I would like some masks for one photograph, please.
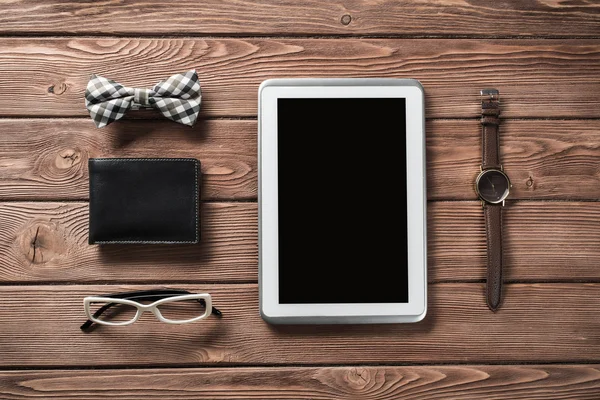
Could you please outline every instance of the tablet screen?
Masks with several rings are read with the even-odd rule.
[[[278,148],[279,262],[279,303],[284,304],[344,303],[408,303],[407,231],[406,200],[406,106],[404,98],[278,98],[277,103]]]

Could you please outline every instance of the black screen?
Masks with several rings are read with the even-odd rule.
[[[279,303],[286,304],[326,303],[408,303],[407,235],[406,208],[406,115],[405,98],[307,99],[279,99],[277,104],[278,111],[279,263]]]

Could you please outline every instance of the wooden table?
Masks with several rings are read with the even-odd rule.
[[[90,1],[14,0],[0,5],[0,398],[171,399],[179,398],[426,399],[600,399],[600,28],[600,3],[593,1],[534,1],[488,2],[437,0],[410,2],[384,0],[312,1],[268,0]],[[426,90],[429,236],[429,313],[424,322],[409,325],[273,327],[258,316],[257,264],[257,88],[263,80],[277,77],[400,77],[420,79]],[[153,157],[195,157],[202,161],[202,243],[197,246],[88,246],[88,159],[92,157]],[[497,314],[490,313],[484,302],[485,240],[482,212],[472,186],[480,164],[479,90],[490,86],[500,90],[502,107],[501,148],[505,168],[515,189],[505,211],[505,302]],[[91,73],[99,73],[130,86],[147,87],[170,75],[196,67],[203,87],[202,121],[192,129],[171,122],[152,112],[136,112],[104,129],[96,129],[84,108],[83,91]],[[158,285],[210,292],[225,317],[182,326],[164,325],[148,315],[133,326],[82,333],[78,326],[84,321],[83,296]],[[356,196],[378,196],[367,187],[357,190]],[[318,192],[305,195],[318,201]]]

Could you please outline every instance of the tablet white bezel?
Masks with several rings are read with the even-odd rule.
[[[426,223],[424,100],[423,89],[417,81],[398,79],[275,79],[263,82],[259,90],[259,259],[260,306],[262,318],[273,323],[357,323],[416,322],[423,318],[427,309]],[[278,232],[277,99],[282,98],[406,98],[407,214],[409,303],[300,304],[278,304]]]

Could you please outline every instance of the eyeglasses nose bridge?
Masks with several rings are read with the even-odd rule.
[[[156,317],[157,315],[156,308],[154,305],[150,304],[143,304],[139,303],[135,305],[138,310],[138,318],[145,312],[149,311],[153,313]]]

